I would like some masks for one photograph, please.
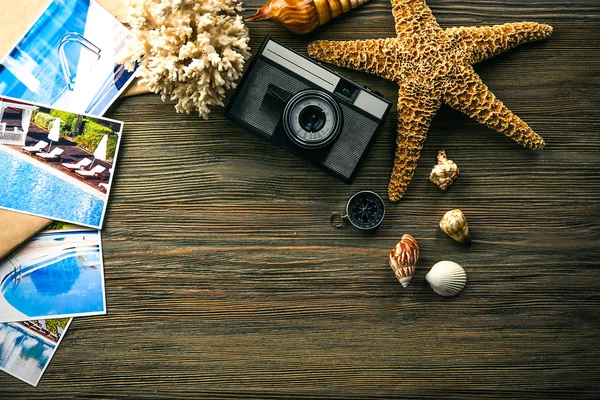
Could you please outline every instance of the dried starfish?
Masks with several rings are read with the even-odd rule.
[[[390,201],[397,201],[401,199],[412,177],[431,122],[442,102],[483,124],[504,134],[524,146],[535,150],[544,147],[544,141],[523,121],[515,115],[492,93],[475,72],[472,65],[524,43],[547,38],[552,32],[552,26],[531,22],[527,22],[481,27],[458,27],[441,29],[424,0],[391,0],[397,38],[356,41],[316,41],[308,45],[308,54],[317,59],[337,65],[378,75],[399,84],[397,150],[388,190]]]

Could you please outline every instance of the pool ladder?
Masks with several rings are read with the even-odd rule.
[[[74,90],[75,79],[72,75],[70,69],[67,57],[64,49],[67,44],[73,42],[81,46],[85,49],[93,53],[100,59],[101,49],[80,34],[75,32],[69,32],[62,37],[58,47],[59,57],[64,79],[67,85],[67,89],[71,91]]]
[[[0,283],[0,287],[2,286],[7,279],[11,276],[12,276],[13,289],[15,287],[16,287],[22,278],[22,269],[21,265],[15,257],[15,261],[17,261],[17,265],[16,267],[13,261],[12,257],[8,259],[13,268],[12,275],[10,273],[5,276],[4,277]]]
[[[17,267],[13,267],[13,269],[14,275],[13,280],[15,287],[16,287],[21,280],[22,278],[22,269],[20,263]]]

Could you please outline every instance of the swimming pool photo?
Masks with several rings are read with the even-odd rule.
[[[0,208],[94,228],[101,229],[113,178],[123,127],[122,122],[106,118],[74,113],[20,100],[0,96],[0,165],[2,169],[0,176]],[[3,126],[16,127],[7,133],[1,130]],[[18,134],[22,136],[17,142],[8,140]],[[2,141],[8,135],[9,139]]]
[[[100,232],[83,228],[43,232],[28,241],[26,245],[10,255],[0,265],[0,322],[9,322],[29,320],[106,314],[104,279]]]
[[[133,79],[134,72],[127,71],[119,62],[130,33],[120,22],[93,0],[54,0],[0,63],[0,94],[20,99],[42,103],[75,112],[102,115]]]
[[[72,320],[36,320],[11,323],[0,323],[0,369],[17,378],[33,386],[37,385],[61,341]]]

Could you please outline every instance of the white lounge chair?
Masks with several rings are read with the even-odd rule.
[[[33,146],[28,146],[22,147],[22,151],[29,154],[33,155],[38,152],[42,151],[42,149],[46,147],[49,143],[41,139],[38,143]]]
[[[61,156],[64,151],[64,149],[57,147],[55,147],[52,151],[48,153],[46,152],[42,152],[37,154],[36,156],[40,159],[47,162],[50,161],[59,161],[61,160]]]
[[[63,163],[61,164],[61,168],[69,171],[73,171],[81,169],[85,169],[87,167],[92,164],[93,161],[88,158],[84,158],[77,163]]]
[[[88,171],[89,170],[79,170],[75,171],[75,173],[79,178],[86,179],[97,179],[101,177],[103,172],[107,169],[106,168],[100,165],[96,165],[95,167]]]

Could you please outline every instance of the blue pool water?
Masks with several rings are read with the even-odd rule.
[[[26,329],[17,324],[9,323],[0,323],[0,368],[25,381],[31,384],[37,384],[46,365],[49,361],[53,353],[56,346],[49,343],[34,335],[29,334]]]
[[[6,96],[53,106],[65,95],[70,96],[60,59],[59,52],[61,40],[68,34],[84,35],[88,19],[93,19],[94,15],[89,14],[90,0],[54,0],[17,45],[9,54],[10,58],[15,65],[10,66],[8,59],[0,68],[0,92]],[[120,90],[129,80],[134,73],[111,67],[99,73],[98,79],[105,82],[107,86],[99,89],[90,104],[71,104],[72,111],[83,112],[98,115],[110,105]],[[76,78],[82,47],[76,43],[69,43],[62,47],[69,72],[72,78]],[[114,57],[112,48],[103,48],[103,57]]]
[[[57,220],[61,220],[78,224],[91,226],[96,228],[100,227],[105,202],[75,185],[59,178],[41,167],[32,163],[36,160],[26,161],[4,150],[0,147],[0,206],[20,211],[27,212]]]
[[[17,280],[11,275],[4,282],[1,289],[4,297],[12,306],[29,317],[56,316],[77,313],[84,313],[104,311],[103,280],[101,269],[101,257],[98,246],[86,250],[78,249],[73,249],[42,264],[36,264],[21,268],[21,279]]]
[[[40,82],[40,90],[32,91],[26,86],[4,66],[0,66],[0,82],[4,82],[7,86],[3,92],[4,95],[50,105],[54,104],[62,93],[66,84],[64,80],[59,59],[58,46],[63,36],[69,32],[83,34],[85,29],[89,0],[55,0],[45,11],[40,19],[36,22],[10,54],[11,57],[20,62],[27,60],[36,67],[31,71]],[[79,58],[79,52],[71,46],[67,55],[70,68],[75,69]]]

